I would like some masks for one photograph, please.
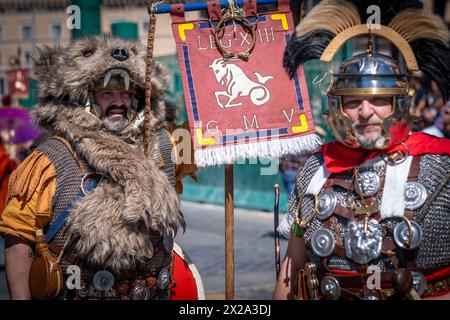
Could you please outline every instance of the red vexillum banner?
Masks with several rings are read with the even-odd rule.
[[[14,98],[20,98],[24,99],[29,97],[29,80],[28,76],[29,72],[28,69],[15,69],[7,71],[7,82],[9,95]]]
[[[227,50],[234,52],[244,52],[255,40],[255,46],[248,61],[234,57],[225,60],[215,41],[214,32],[218,22],[211,19],[205,20],[185,21],[182,5],[172,5],[172,30],[176,43],[191,134],[193,139],[196,164],[200,166],[230,163],[241,158],[268,157],[278,157],[290,153],[298,153],[316,149],[320,142],[314,134],[314,126],[303,68],[299,68],[297,75],[291,80],[282,65],[285,47],[294,30],[291,13],[286,1],[281,1],[278,7],[278,12],[267,13],[246,17],[250,24],[256,24],[256,30],[253,39],[251,32],[236,20],[229,19],[220,33],[221,45]]]

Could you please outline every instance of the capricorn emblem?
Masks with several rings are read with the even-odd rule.
[[[268,76],[264,77],[257,72],[254,73],[257,78],[258,83],[250,79],[239,66],[229,63],[225,64],[225,61],[221,58],[216,58],[209,67],[213,70],[216,80],[222,87],[225,86],[226,90],[215,92],[216,101],[220,108],[227,108],[242,105],[242,102],[233,103],[234,100],[240,96],[249,96],[252,103],[258,106],[262,105],[269,101],[270,97],[270,91],[263,85],[269,80],[275,78],[272,76]],[[224,105],[220,100],[219,96],[224,96],[228,98],[228,100]]]

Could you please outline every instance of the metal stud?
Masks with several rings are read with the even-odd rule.
[[[130,296],[132,300],[149,300],[150,298],[150,292],[148,288],[143,284],[138,284],[132,288],[130,292]]]
[[[96,272],[93,277],[92,281],[94,288],[100,291],[106,291],[110,289],[114,286],[115,279],[112,273],[106,270],[103,270]]]
[[[328,300],[338,300],[341,294],[341,289],[340,285],[338,281],[335,277],[331,276],[324,276],[321,282],[321,291],[324,297]]]
[[[337,197],[334,191],[328,190],[324,190],[320,195],[318,201],[320,202],[318,203],[317,218],[320,220],[325,220],[332,215],[336,207],[337,203]]]
[[[167,268],[163,268],[158,275],[157,280],[158,287],[163,290],[167,288],[171,281],[171,277],[169,272]]]
[[[405,208],[409,210],[415,210],[422,206],[426,200],[427,196],[427,192],[425,187],[420,183],[416,182],[407,182],[404,195],[405,195]]]
[[[397,225],[394,229],[393,236],[395,244],[399,247],[403,249],[414,249],[418,247],[422,239],[422,230],[420,226],[416,222],[412,221],[403,221]]]
[[[312,249],[316,255],[322,257],[326,257],[330,255],[334,251],[335,245],[335,239],[334,235],[330,230],[326,229],[321,229],[314,232],[311,239],[311,243]]]

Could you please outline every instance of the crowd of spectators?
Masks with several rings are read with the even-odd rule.
[[[440,137],[450,138],[450,102],[445,103],[438,87],[434,81],[429,81],[425,79],[415,79],[413,84],[415,88],[416,93],[413,105],[412,112],[416,119],[414,126],[413,131],[420,131]]]

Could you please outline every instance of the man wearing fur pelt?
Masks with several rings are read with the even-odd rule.
[[[32,113],[36,122],[53,136],[43,142],[18,168],[11,177],[7,204],[0,222],[0,232],[5,235],[7,281],[12,299],[29,299],[34,297],[29,285],[36,231],[43,230],[51,254],[55,257],[61,256],[60,264],[64,275],[64,282],[80,268],[81,282],[72,279],[57,298],[72,299],[166,299],[170,298],[173,238],[180,226],[184,228],[184,220],[179,210],[179,201],[175,188],[175,166],[171,159],[171,145],[165,121],[166,113],[162,97],[166,84],[167,72],[159,65],[154,63],[152,79],[151,155],[154,161],[144,157],[142,112],[145,98],[145,52],[134,42],[106,36],[84,38],[73,42],[68,48],[46,48],[35,61],[35,72],[40,84],[40,103]]]

